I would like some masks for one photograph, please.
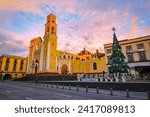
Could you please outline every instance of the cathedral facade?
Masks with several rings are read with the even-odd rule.
[[[105,55],[106,54],[100,53],[97,49],[95,53],[92,53],[88,51],[84,48],[82,51],[77,54],[74,54],[58,50],[57,49],[57,31],[56,16],[52,14],[51,14],[47,16],[47,18],[45,26],[45,33],[43,39],[40,37],[35,38],[30,41],[29,53],[28,60],[27,70],[27,74],[75,74],[79,73],[86,74],[90,73],[94,74],[97,73],[101,73],[106,70]]]

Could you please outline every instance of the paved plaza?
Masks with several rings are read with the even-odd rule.
[[[98,95],[96,89],[90,88],[88,88],[88,92],[86,92],[86,88],[83,88],[79,87],[79,91],[77,91],[77,87],[71,87],[71,89],[70,91],[68,86],[64,86],[64,90],[62,87],[63,86],[58,85],[58,89],[56,85],[55,86],[54,84],[52,89],[51,85],[45,85],[41,84],[40,86],[33,83],[31,84],[26,83],[28,82],[9,81],[4,81],[0,82],[0,100],[131,100],[147,99],[147,93],[145,92],[129,92],[130,96],[128,99],[126,96],[126,92],[124,91],[113,91],[113,95],[110,95],[110,90],[99,90],[99,91]]]

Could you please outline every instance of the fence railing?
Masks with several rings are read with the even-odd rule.
[[[71,90],[81,91],[85,91],[86,93],[91,92],[95,92],[97,94],[105,94],[113,96],[118,96],[126,98],[137,99],[145,99],[150,100],[150,92],[149,90],[144,92],[135,92],[131,91],[128,89],[122,91],[118,91],[112,89],[114,88],[107,86],[109,87],[109,91],[107,88],[107,90],[101,89],[98,85],[94,87],[90,88],[87,84],[83,85],[80,86],[80,84],[72,85],[71,81],[70,83],[66,82],[68,83],[64,82],[59,83],[57,82],[38,82],[28,81],[27,84],[36,86],[40,86],[53,88]],[[137,94],[137,93],[141,94],[140,93],[145,95],[146,96],[140,97],[138,97]],[[135,95],[137,96],[133,96],[134,93],[136,93]]]

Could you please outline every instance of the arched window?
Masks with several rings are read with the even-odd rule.
[[[8,71],[9,65],[10,60],[8,59],[6,59],[6,61],[5,65],[6,63],[5,67],[5,71]]]
[[[93,70],[97,70],[97,65],[94,61],[93,66]]]
[[[14,71],[16,71],[17,62],[16,58],[14,61],[13,70]]]
[[[49,27],[47,27],[47,32],[49,32]]]
[[[51,33],[54,33],[54,27],[52,27]]]
[[[20,71],[24,70],[23,69],[23,66],[24,62],[25,61],[21,60],[20,67]]]

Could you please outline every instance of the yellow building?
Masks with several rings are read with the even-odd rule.
[[[97,49],[95,53],[91,53],[84,48],[80,53],[76,54],[74,54],[57,50],[57,31],[56,16],[52,14],[51,14],[47,16],[47,18],[45,26],[45,34],[42,40],[40,37],[32,39],[30,43],[29,53],[28,62],[27,73],[30,74],[67,74],[86,73],[101,73],[106,70],[105,59],[105,55],[101,53],[100,53]]]
[[[127,61],[128,65],[131,69],[130,70],[132,71],[130,71],[132,75],[141,74],[146,74],[150,76],[150,36],[143,36],[145,37],[141,37],[132,39],[128,39],[120,41],[119,42],[120,46],[121,44],[122,51],[126,58],[126,63]],[[108,43],[110,44],[105,44],[104,47],[106,58],[107,70],[105,71],[109,72],[109,66],[110,68],[109,60],[111,55],[112,49],[112,43]]]
[[[18,56],[7,55],[4,55],[0,56],[0,79],[5,79],[16,78],[20,78],[26,75],[26,74],[27,58],[22,57]]]

